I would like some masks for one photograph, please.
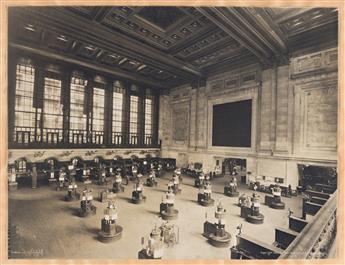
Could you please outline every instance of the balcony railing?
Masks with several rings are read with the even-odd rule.
[[[312,222],[308,223],[284,252],[280,255],[279,259],[319,259],[328,258],[329,251],[335,242],[336,228],[336,220],[337,198],[337,191],[335,191],[328,200],[321,208],[314,217]]]
[[[102,131],[92,131],[91,134],[91,141],[93,144],[100,145],[104,144],[104,132]]]
[[[116,146],[119,146],[123,144],[123,136],[121,132],[112,132],[112,144]]]
[[[130,133],[129,136],[129,145],[132,146],[137,146],[138,144],[138,134],[136,133]]]
[[[61,129],[55,129],[47,128],[43,128],[42,142],[49,144],[57,144],[63,141],[63,130]]]
[[[14,127],[14,131],[13,140],[15,143],[26,145],[32,142],[35,142],[35,128],[29,127]]]
[[[78,130],[70,129],[69,132],[69,143],[78,145],[79,144],[83,144],[87,143],[87,131],[85,130]]]
[[[11,141],[9,141],[9,148],[17,149],[28,148],[36,149],[37,148],[96,148],[101,146],[107,148],[160,148],[159,144],[155,142],[153,136],[149,134],[142,135],[137,133],[133,133],[125,134],[121,132],[112,132],[110,141],[106,143],[106,137],[104,131],[95,131],[89,132],[86,130],[79,130],[71,129],[67,130],[57,129],[52,129],[44,128],[41,136],[41,131],[42,130],[28,127],[15,127]]]
[[[152,135],[150,134],[145,134],[144,142],[145,146],[151,146],[152,144]]]

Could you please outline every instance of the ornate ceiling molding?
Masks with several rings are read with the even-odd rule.
[[[44,53],[45,57],[59,58],[63,61],[71,61],[85,65],[93,65],[97,69],[104,67],[106,73],[113,74],[151,86],[159,87],[163,89],[204,79],[210,74],[247,64],[260,63],[265,68],[289,62],[289,56],[297,51],[337,42],[337,27],[338,13],[336,8],[266,8],[244,7],[218,7],[130,6],[81,6],[59,7],[26,7],[9,7],[9,34],[10,46],[25,51],[33,50],[36,54]]]

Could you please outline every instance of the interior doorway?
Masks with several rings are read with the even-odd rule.
[[[247,164],[246,163],[246,159],[234,158],[224,158],[222,162],[222,174],[224,174],[224,176],[237,176],[239,181],[240,180],[242,183],[246,183],[246,168]]]
[[[337,171],[336,167],[326,166],[315,165],[303,164],[298,164],[299,178],[299,185],[302,189],[306,189],[315,188],[316,185],[320,185],[320,184],[328,186],[337,187]]]

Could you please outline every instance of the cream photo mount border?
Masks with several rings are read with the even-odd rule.
[[[337,259],[325,260],[283,260],[275,261],[262,260],[246,261],[245,264],[253,264],[257,263],[268,264],[286,264],[290,265],[295,264],[345,264],[344,251],[344,202],[345,198],[344,193],[345,162],[344,133],[344,126],[345,96],[344,92],[345,78],[344,52],[345,48],[344,43],[344,15],[345,3],[341,0],[331,1],[312,0],[308,1],[292,0],[288,2],[280,1],[249,0],[244,2],[243,0],[223,1],[212,1],[212,5],[219,6],[229,5],[236,6],[242,6],[271,7],[328,7],[333,6],[339,8],[339,56],[339,61],[338,122],[338,140],[339,182],[337,220],[338,220],[337,230]],[[1,124],[0,129],[0,139],[1,175],[4,176],[7,171],[7,114],[7,71],[6,67],[7,63],[7,6],[31,5],[114,5],[114,0],[100,1],[94,1],[90,0],[76,1],[61,0],[57,1],[43,0],[24,1],[18,0],[3,0],[0,2],[1,8],[1,31],[0,29],[1,43],[0,49],[1,55],[1,83],[0,90],[2,97],[0,97],[0,104],[1,108],[0,117]],[[0,195],[1,199],[1,238],[0,251],[1,255],[0,260],[0,264],[80,264],[81,262],[85,264],[105,264],[114,263],[114,260],[108,260],[104,259],[96,260],[89,259],[77,260],[65,259],[67,260],[34,260],[26,259],[9,261],[7,258],[7,221],[8,204],[7,178],[2,178]],[[115,5],[180,5],[189,6],[202,5],[206,6],[211,4],[208,0],[189,1],[130,1],[118,0]],[[179,260],[163,261],[155,261],[156,264],[244,264],[244,261],[204,260]],[[147,262],[133,259],[134,260],[117,260],[116,264],[147,264]]]

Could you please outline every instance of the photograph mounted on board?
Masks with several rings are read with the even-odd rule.
[[[117,261],[143,259],[167,260],[312,259],[336,259],[338,162],[338,7],[311,6],[307,7],[203,6],[8,6],[8,181],[8,260],[35,259],[112,259]]]

